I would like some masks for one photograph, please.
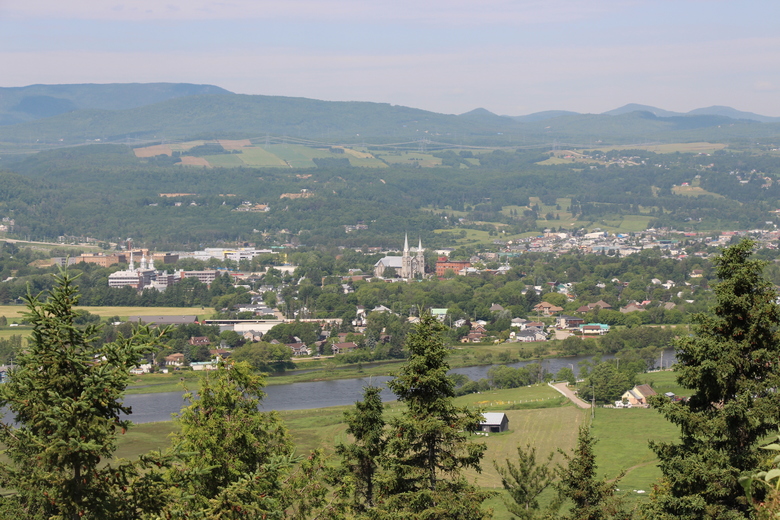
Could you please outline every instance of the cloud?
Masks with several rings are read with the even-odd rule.
[[[175,0],[165,3],[154,0],[134,0],[123,2],[114,2],[103,0],[27,0],[23,2],[0,2],[0,13],[2,17],[140,21],[158,20],[273,19],[290,19],[338,22],[346,21],[376,24],[397,22],[442,25],[565,23],[571,21],[595,18],[643,3],[637,0],[595,0],[587,3],[577,0],[486,0],[476,3],[471,0],[431,0],[424,2],[413,0],[397,0],[393,2],[376,2],[368,0],[274,0]]]

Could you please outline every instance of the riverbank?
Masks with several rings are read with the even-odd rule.
[[[314,360],[308,359],[294,370],[267,375],[266,382],[267,386],[323,381],[390,376],[399,369],[406,360],[384,360],[370,363],[340,364],[333,358]],[[467,346],[454,346],[448,359],[451,369],[457,369],[504,364],[508,365],[523,362],[544,361],[557,358],[554,352],[540,359],[534,357],[534,351],[539,345],[524,343],[502,343],[498,344]],[[146,374],[133,377],[127,391],[128,395],[153,393],[172,392],[180,390],[185,386],[189,390],[195,391],[199,388],[198,373],[190,370],[180,370],[165,374]],[[576,364],[579,359],[571,358]]]

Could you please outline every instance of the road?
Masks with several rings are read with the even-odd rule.
[[[586,409],[591,408],[591,405],[577,397],[568,387],[567,383],[563,382],[550,385],[563,395],[570,399],[574,404],[581,408]]]

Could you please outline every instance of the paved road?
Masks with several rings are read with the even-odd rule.
[[[568,398],[576,405],[581,408],[586,409],[591,408],[591,405],[577,397],[568,387],[567,383],[563,382],[561,383],[551,384],[551,386]]]

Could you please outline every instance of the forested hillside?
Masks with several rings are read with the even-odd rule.
[[[392,154],[366,148],[359,152],[384,168],[353,167],[348,160],[316,160],[313,168],[269,167],[184,167],[168,156],[137,158],[131,149],[118,145],[94,145],[44,152],[12,165],[14,170],[0,173],[0,217],[15,219],[14,236],[49,240],[62,235],[88,236],[106,242],[133,237],[137,242],[160,248],[192,248],[204,244],[240,240],[251,243],[398,247],[405,232],[422,237],[426,247],[460,245],[471,230],[506,238],[549,228],[570,231],[612,226],[614,222],[632,222],[636,232],[650,226],[668,226],[683,230],[752,229],[776,222],[774,210],[780,207],[780,160],[774,156],[721,150],[711,154],[658,154],[642,150],[591,152],[587,160],[550,159],[550,155],[537,151],[510,150],[440,151],[398,162]],[[260,203],[268,211],[248,211]],[[241,157],[240,150],[227,156]]]

